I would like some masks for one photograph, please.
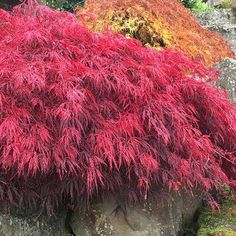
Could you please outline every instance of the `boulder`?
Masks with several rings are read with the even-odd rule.
[[[230,44],[236,55],[236,9],[218,9],[216,10],[196,15],[197,18],[200,24],[209,30],[219,32]],[[219,70],[220,74],[220,78],[217,83],[217,85],[227,90],[231,100],[236,101],[236,60],[231,58],[227,58],[213,66]]]
[[[134,207],[123,207],[118,204],[115,196],[106,196],[102,201],[92,204],[91,210],[85,213],[81,213],[80,211],[75,212],[71,224],[75,235],[84,236],[101,235],[106,236],[110,235],[115,236],[172,236],[183,235],[184,227],[192,222],[193,219],[197,210],[201,204],[201,197],[196,195],[196,196],[189,195],[185,193],[179,194],[173,193],[157,201],[154,201],[150,203],[143,203],[142,205]]]
[[[220,4],[221,0],[205,0],[204,2],[208,3],[209,5],[216,6]]]
[[[220,78],[217,82],[217,85],[227,90],[229,95],[229,98],[234,101],[236,101],[236,60],[228,58],[225,59],[215,65],[215,67],[219,70],[220,74]]]
[[[60,214],[56,217],[54,216],[50,217],[36,213],[30,213],[27,211],[23,211],[19,214],[11,213],[6,214],[1,211],[0,216],[0,235],[3,236],[65,236],[64,221],[64,215]]]
[[[224,37],[230,44],[235,54],[236,52],[236,9],[218,9],[213,11],[207,12],[201,14],[197,14],[196,17],[201,25],[207,29],[213,31],[215,31],[219,33],[224,36]]]

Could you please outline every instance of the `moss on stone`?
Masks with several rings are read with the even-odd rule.
[[[201,211],[200,216],[198,221],[200,227],[198,232],[198,236],[208,236],[213,235],[213,236],[217,233],[221,233],[222,235],[229,236],[236,236],[236,203],[232,201],[228,200],[225,200],[221,206],[220,212],[215,212],[208,208],[203,208]]]

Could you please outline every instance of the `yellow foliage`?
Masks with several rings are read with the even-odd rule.
[[[184,53],[193,59],[199,60],[199,58],[203,59],[206,65],[211,65],[226,57],[234,57],[233,53],[229,46],[218,33],[211,32],[201,27],[189,11],[183,7],[181,3],[177,0],[120,0],[99,0],[86,0],[84,9],[80,7],[76,9],[76,13],[79,18],[83,17],[85,23],[92,29],[98,32],[106,30],[111,30],[121,34],[128,38],[135,38],[141,41],[144,46],[150,46],[159,50],[167,47]]]

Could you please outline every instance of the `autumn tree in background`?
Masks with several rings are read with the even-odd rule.
[[[23,4],[10,13],[0,9],[0,161],[0,200],[18,206],[29,206],[41,204],[50,213],[65,200],[76,204],[81,201],[88,203],[91,199],[108,192],[121,193],[128,202],[133,203],[158,196],[156,191],[178,191],[182,189],[188,191],[199,187],[207,197],[210,190],[226,184],[233,186],[235,182],[236,118],[235,106],[227,100],[225,92],[217,89],[204,81],[217,79],[215,71],[207,69],[200,63],[191,60],[182,54],[168,50],[160,51],[143,47],[138,40],[129,39],[114,33],[97,34],[79,24],[74,15],[53,10],[45,6],[41,6],[30,0],[28,5]]]
[[[83,8],[79,7],[76,8],[76,13],[79,19],[81,20],[92,29],[98,32],[100,32],[108,29],[122,34],[128,38],[135,38],[141,41],[143,45],[153,47],[159,50],[165,48],[169,48],[185,54],[195,60],[204,59],[206,65],[211,65],[226,57],[234,57],[233,53],[229,46],[222,37],[217,33],[208,31],[201,26],[194,17],[189,10],[184,7],[179,0],[157,0],[109,0],[111,1],[103,0],[86,0]]]

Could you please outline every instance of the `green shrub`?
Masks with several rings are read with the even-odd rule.
[[[74,7],[77,5],[83,5],[85,1],[86,0],[66,0],[62,7],[63,10],[72,11],[73,11]]]
[[[199,13],[211,10],[214,9],[211,6],[206,3],[205,3],[201,0],[181,0],[182,4],[186,7],[190,9],[193,13]]]
[[[61,10],[73,11],[74,6],[78,4],[83,4],[84,2],[84,0],[41,0],[42,3],[46,5],[56,9]]]

